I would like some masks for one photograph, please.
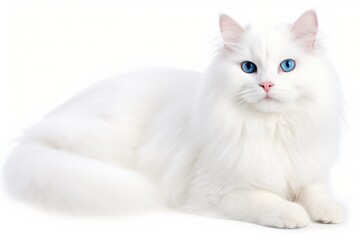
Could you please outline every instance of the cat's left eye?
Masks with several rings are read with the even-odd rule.
[[[294,60],[290,59],[287,59],[285,60],[280,63],[280,67],[284,72],[288,72],[292,71],[295,67],[296,65]]]

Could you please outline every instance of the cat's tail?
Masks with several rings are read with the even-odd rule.
[[[147,210],[163,208],[164,205],[156,188],[152,183],[140,174],[92,159],[83,157],[72,153],[60,150],[41,142],[23,142],[15,148],[8,158],[3,170],[3,181],[8,192],[15,197],[52,209],[59,209],[77,213],[88,214],[124,214]]]

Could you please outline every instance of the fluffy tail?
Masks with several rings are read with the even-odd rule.
[[[22,143],[14,149],[3,169],[3,179],[7,190],[14,196],[51,209],[56,209],[65,210],[78,213],[101,214],[119,214],[130,213],[157,208],[161,208],[163,205],[158,191],[152,183],[136,172],[115,167],[96,160],[79,156],[75,154],[59,150],[40,142],[31,142],[27,143]]]

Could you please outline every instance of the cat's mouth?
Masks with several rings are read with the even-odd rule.
[[[280,100],[274,96],[272,96],[268,94],[267,93],[264,97],[259,100],[259,102],[271,104],[269,103],[279,103],[282,101]]]
[[[254,106],[256,109],[262,112],[278,112],[283,110],[282,104],[283,105],[282,101],[273,96],[267,94],[261,98],[259,100]]]
[[[265,101],[278,101],[276,99],[268,94],[267,94],[260,100]]]
[[[266,95],[263,99],[268,101],[269,100],[273,100],[273,98],[268,95]]]

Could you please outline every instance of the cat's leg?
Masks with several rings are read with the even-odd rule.
[[[218,209],[223,216],[227,217],[273,227],[282,228],[298,228],[306,226],[309,222],[309,217],[304,208],[300,204],[288,201],[273,193],[261,190],[238,189],[224,195],[221,200]]]
[[[344,222],[345,218],[345,211],[342,205],[339,204],[329,193],[324,185],[319,183],[313,183],[303,188],[298,197],[297,196],[297,201],[305,208],[309,215],[312,220],[323,223],[340,223]]]

